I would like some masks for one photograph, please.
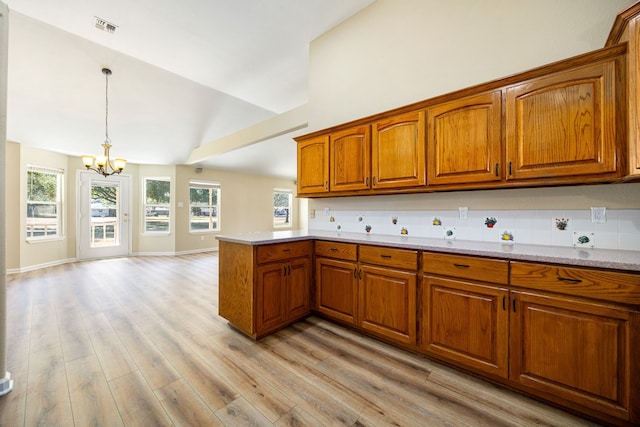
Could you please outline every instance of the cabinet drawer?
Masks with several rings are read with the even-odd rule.
[[[417,270],[418,252],[411,250],[396,249],[373,246],[360,246],[359,261],[364,263],[380,265],[409,270]]]
[[[550,291],[565,294],[635,305],[640,305],[640,274],[606,271],[586,268],[557,266],[553,265],[518,262],[511,262],[511,282],[513,286]]]
[[[257,263],[260,264],[273,261],[286,260],[298,257],[309,256],[311,251],[311,241],[300,241],[298,242],[292,242],[267,245],[262,245],[257,247]]]
[[[441,275],[494,283],[501,284],[508,284],[509,276],[509,261],[493,259],[463,256],[425,252],[423,255],[423,269],[424,273]]]
[[[315,255],[322,256],[352,261],[357,261],[357,244],[342,243],[325,241],[315,241]]]

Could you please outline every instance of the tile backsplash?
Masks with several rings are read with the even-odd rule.
[[[309,230],[353,232],[367,234],[366,227],[370,227],[370,234],[398,235],[403,234],[419,237],[478,241],[499,241],[504,243],[545,245],[628,250],[640,250],[640,209],[606,210],[606,223],[592,223],[590,210],[469,210],[461,213],[457,210],[419,211],[344,211],[316,212],[314,217],[309,219]]]

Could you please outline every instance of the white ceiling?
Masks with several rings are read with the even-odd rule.
[[[105,80],[101,70],[105,66],[114,71],[109,80],[109,135],[113,143],[112,154],[140,164],[185,164],[193,150],[307,103],[308,46],[312,40],[369,5],[373,0],[172,0],[4,0],[10,9],[7,136],[10,141],[72,155],[97,154],[104,139],[105,103]],[[295,146],[290,134],[211,156],[198,165],[258,174],[294,178],[296,174]],[[94,28],[95,16],[118,26],[112,35]]]

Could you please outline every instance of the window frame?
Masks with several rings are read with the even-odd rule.
[[[293,228],[293,190],[286,188],[273,188],[272,225],[274,229],[289,229]],[[288,209],[289,217],[289,221],[282,224],[276,223],[277,216],[276,215],[276,210],[283,209]],[[276,206],[276,193],[284,194],[288,195],[288,206]]]
[[[210,233],[221,232],[221,185],[219,182],[193,179],[189,179],[189,210],[188,221],[189,233],[194,234]],[[191,188],[208,189],[209,191],[209,204],[207,207],[209,210],[209,228],[205,229],[192,229],[193,207],[191,197]],[[216,197],[217,203],[213,205],[213,194],[214,190],[217,194]],[[212,224],[215,218],[216,227],[212,227]],[[215,210],[216,216],[212,215]]]
[[[152,176],[148,177],[144,177],[142,183],[142,195],[143,193],[142,202],[142,233],[149,235],[167,235],[171,234],[172,226],[171,228],[172,212],[171,206],[172,202],[172,181],[170,177],[162,176]],[[147,203],[147,183],[150,181],[163,181],[169,183],[169,200],[166,204],[162,203]],[[147,211],[149,208],[153,209],[162,208],[166,208],[167,212],[167,230],[148,230],[147,227],[148,222]]]
[[[63,201],[64,177],[64,169],[43,167],[34,165],[27,165],[26,170],[26,183],[25,206],[26,204],[25,225],[27,228],[25,237],[27,242],[42,242],[60,240],[64,238],[63,218],[64,199]],[[46,234],[42,236],[33,236],[33,229],[30,237],[29,228],[30,223],[29,218],[30,204],[43,204],[55,206],[56,213],[55,216],[55,222],[56,234]],[[30,189],[29,173],[37,173],[53,175],[56,177],[56,192],[55,201],[35,200],[30,200]]]

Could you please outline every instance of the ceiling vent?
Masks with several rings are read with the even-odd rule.
[[[97,29],[113,34],[118,26],[103,19],[96,16],[94,18],[94,24]]]

